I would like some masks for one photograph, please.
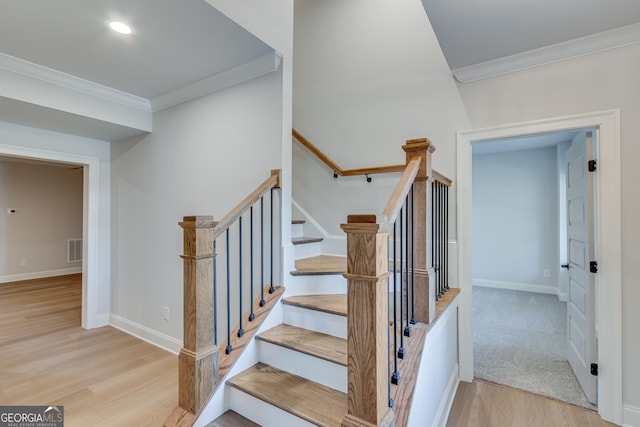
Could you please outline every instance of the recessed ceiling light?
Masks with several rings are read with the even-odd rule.
[[[109,23],[110,28],[114,31],[119,33],[127,35],[132,33],[132,32],[131,28],[127,25],[121,22],[115,21]]]

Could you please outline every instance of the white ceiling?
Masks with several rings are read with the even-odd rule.
[[[273,50],[220,13],[203,0],[88,0],[24,1],[0,0],[0,52],[115,89],[147,99],[151,99],[248,62]],[[108,28],[110,20],[120,20],[129,24],[134,31],[130,36],[119,35]]]
[[[640,22],[640,0],[516,0],[507,1],[495,0],[422,0],[449,65],[452,70],[477,64],[611,30]]]
[[[0,0],[0,59],[14,57],[150,101],[151,108],[173,105],[165,98],[183,88],[182,101],[203,88],[199,84],[232,69],[255,62],[273,50],[202,0],[55,0],[28,1]],[[543,47],[625,26],[634,30],[626,33],[625,39],[640,42],[640,0],[528,0],[508,1],[490,0],[482,2],[475,0],[422,0],[450,67],[455,70]],[[31,101],[20,102],[0,92],[0,120],[35,126],[59,131],[113,141],[141,133],[139,129],[38,106]],[[112,32],[106,24],[115,19],[130,23],[134,33],[127,37]]]

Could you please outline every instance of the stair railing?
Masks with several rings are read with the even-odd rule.
[[[428,190],[432,181],[431,156],[435,147],[425,138],[407,141],[403,148],[406,153],[406,166],[397,185],[381,215],[349,215],[346,223],[341,226],[347,235],[347,272],[345,276],[348,283],[348,396],[347,413],[342,423],[343,427],[367,425],[388,426],[395,422],[391,385],[400,383],[398,360],[406,357],[403,339],[411,335],[411,325],[418,322],[429,323],[435,318],[435,291],[430,250],[427,237],[432,193]],[[393,287],[389,286],[389,276],[393,276]]]
[[[452,182],[450,179],[434,171],[434,180],[432,184],[432,222],[431,227],[432,237],[432,264],[434,269],[435,279],[435,288],[436,300],[439,300],[449,289],[449,283],[448,270],[449,266],[448,247],[448,230],[449,226],[448,221],[448,196],[448,192]]]
[[[184,251],[182,257],[184,265],[184,326],[183,347],[179,355],[179,382],[178,405],[163,424],[167,426],[184,426],[193,424],[196,415],[209,400],[220,380],[228,371],[243,346],[249,341],[268,311],[283,292],[283,287],[273,285],[281,273],[276,269],[279,264],[281,201],[277,191],[280,187],[280,170],[272,170],[268,178],[217,223],[212,216],[185,216],[180,225],[183,229]],[[219,332],[225,336],[220,344]]]

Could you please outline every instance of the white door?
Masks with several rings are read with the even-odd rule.
[[[590,262],[594,260],[594,231],[593,206],[594,194],[593,190],[594,172],[588,172],[588,160],[592,159],[593,144],[591,132],[586,132],[575,138],[566,153],[567,169],[567,244],[569,268],[569,278],[567,312],[568,344],[567,358],[589,402],[596,403],[596,377],[591,374],[591,363],[597,363],[595,331],[595,274],[590,271]]]

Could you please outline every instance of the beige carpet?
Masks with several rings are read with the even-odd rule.
[[[592,409],[596,407],[588,402],[566,358],[566,303],[561,302],[553,295],[479,287],[474,287],[474,367],[475,377],[557,399],[580,406]]]

